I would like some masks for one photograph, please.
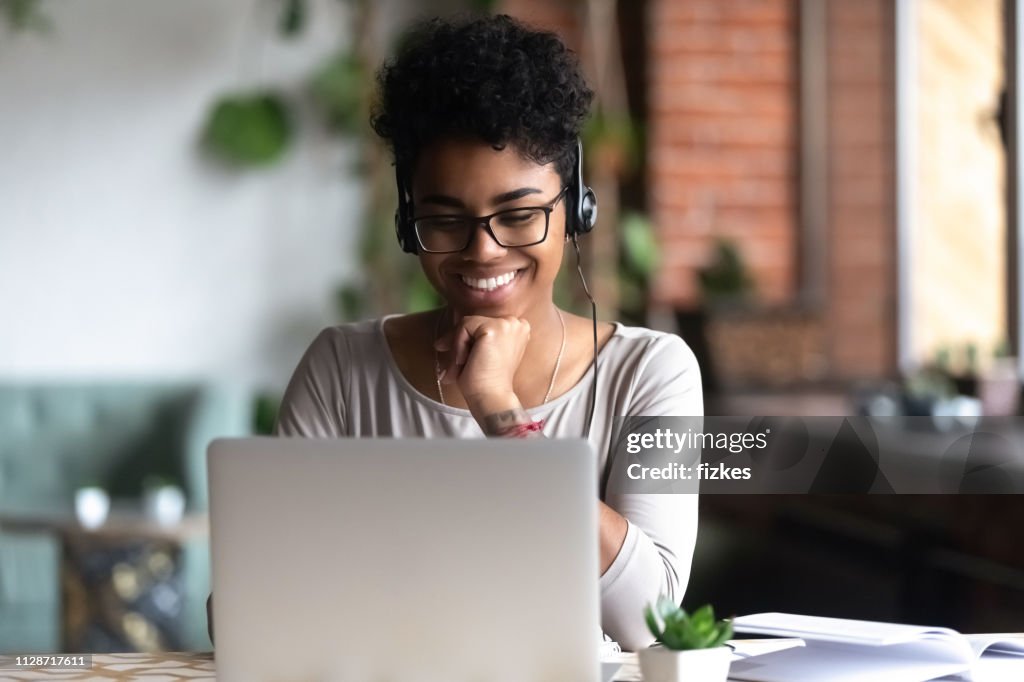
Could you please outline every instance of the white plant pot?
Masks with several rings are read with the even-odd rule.
[[[173,526],[181,521],[185,507],[185,498],[183,492],[179,487],[172,485],[167,485],[147,490],[144,495],[144,508],[146,516],[162,526]]]
[[[676,651],[657,645],[637,652],[644,682],[725,682],[728,676],[732,653],[728,647],[722,646],[709,649]]]
[[[110,498],[106,491],[101,488],[93,486],[89,486],[78,489],[75,494],[75,513],[80,524],[87,529],[95,529],[103,525],[108,515],[110,507]]]

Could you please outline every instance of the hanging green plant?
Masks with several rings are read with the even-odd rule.
[[[316,71],[310,83],[310,90],[314,101],[321,110],[329,126],[339,132],[348,133],[358,132],[363,121],[363,92],[366,80],[366,74],[363,64],[353,52],[343,51],[332,56]]]
[[[279,413],[281,397],[277,392],[265,391],[257,394],[254,400],[253,411],[253,421],[252,426],[255,435],[271,435]]]
[[[52,29],[52,22],[48,16],[41,11],[41,0],[0,0],[0,13],[12,31],[30,31],[45,32]]]
[[[277,161],[284,153],[290,144],[293,134],[285,102],[279,95],[269,92],[226,95],[215,103],[205,124],[202,138],[203,148],[220,160],[234,166],[263,166]]]
[[[367,290],[363,282],[353,281],[348,281],[337,287],[334,295],[336,311],[344,322],[362,319],[367,314],[368,302]]]
[[[654,228],[649,219],[644,215],[636,212],[625,212],[621,220],[621,240],[622,252],[629,274],[639,279],[643,283],[647,282],[657,267],[659,259],[659,247],[654,235]]]
[[[280,16],[278,28],[281,35],[287,38],[293,38],[299,35],[306,25],[307,11],[307,6],[305,0],[284,0],[284,5]]]

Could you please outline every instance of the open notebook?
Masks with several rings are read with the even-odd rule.
[[[870,680],[874,682],[914,682],[959,675],[967,676],[981,669],[979,658],[1004,659],[1002,670],[1019,669],[1019,677],[998,679],[1024,679],[1024,634],[962,635],[951,629],[774,613],[765,613],[735,618],[733,624],[735,632],[803,639],[806,645],[734,661],[730,669],[730,679],[758,682],[838,682]]]

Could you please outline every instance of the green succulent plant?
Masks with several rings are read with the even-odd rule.
[[[645,620],[650,631],[665,648],[676,650],[710,649],[720,646],[732,637],[733,631],[732,623],[728,620],[715,621],[714,610],[709,604],[699,608],[691,615],[668,598],[663,597],[658,600],[656,611],[649,604],[645,609]]]

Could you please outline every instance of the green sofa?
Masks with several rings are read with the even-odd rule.
[[[191,511],[206,511],[208,500],[205,457],[207,445],[215,437],[244,435],[250,432],[251,400],[245,391],[227,386],[197,383],[0,383],[0,510],[7,513],[71,510],[75,490],[83,484],[98,483],[107,489],[115,503],[140,498],[144,479],[158,474],[181,482]],[[52,652],[60,649],[60,545],[51,534],[0,532],[0,653]],[[209,649],[205,626],[205,599],[209,589],[209,546],[206,538],[185,545],[182,557],[183,592],[181,642],[185,649]]]

